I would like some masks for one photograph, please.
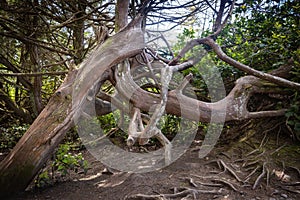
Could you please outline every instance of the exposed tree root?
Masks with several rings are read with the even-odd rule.
[[[220,159],[219,161],[220,163],[223,167],[224,169],[224,173],[226,171],[230,172],[230,174],[234,176],[235,179],[239,182],[243,182],[239,176],[235,173],[233,169],[232,169],[228,166],[225,164],[225,162]]]
[[[154,195],[138,194],[132,195],[125,198],[127,200],[141,199],[148,200],[159,200],[172,199],[181,197],[185,198],[189,197],[189,199],[199,199],[199,194],[222,194],[222,189],[216,190],[205,190],[193,189],[185,187],[183,188],[177,189],[180,191],[173,194],[160,194]]]
[[[228,195],[230,191],[243,195],[246,189],[250,188],[254,190],[275,185],[277,187],[271,195],[281,195],[282,190],[299,195],[300,193],[300,183],[299,179],[300,175],[300,170],[296,167],[285,166],[284,160],[281,166],[276,164],[275,160],[276,158],[276,154],[281,152],[282,149],[286,147],[286,143],[276,148],[275,150],[269,146],[271,139],[266,133],[260,141],[255,143],[251,140],[251,145],[247,146],[247,149],[243,149],[239,152],[242,157],[232,161],[233,156],[229,153],[221,154],[217,159],[207,162],[206,165],[215,165],[218,169],[210,172],[215,175],[208,176],[204,176],[192,174],[188,174],[187,177],[182,177],[188,187],[180,188],[174,188],[174,193],[168,194],[135,194],[127,197],[126,199],[182,199],[199,199],[199,194],[212,194],[217,196]],[[294,176],[286,173],[290,172],[294,174]],[[272,142],[276,143],[276,135],[275,138]],[[277,190],[277,188],[281,188],[281,190]],[[276,183],[274,178],[278,181]]]
[[[296,190],[293,188],[292,188],[281,186],[282,189],[287,191],[290,192],[298,194],[300,194],[300,190]]]
[[[104,140],[102,139],[109,137],[113,135],[119,130],[121,129],[118,127],[114,128],[112,128],[108,133],[94,140],[86,142],[87,143],[83,143],[83,145],[87,146],[92,145],[100,141],[100,140]],[[85,142],[84,140],[83,142]]]
[[[223,183],[223,184],[228,186],[235,191],[239,192],[238,191],[238,190],[233,184],[226,180],[218,178],[219,179],[213,179],[210,181],[217,182]]]
[[[267,171],[266,173],[267,169],[266,168],[266,163],[267,162],[263,163],[262,169],[262,173],[259,175],[255,181],[254,185],[253,185],[252,189],[256,189],[256,188],[260,182],[262,178],[266,175]]]
[[[269,187],[272,181],[278,180],[271,185],[279,183],[278,186],[283,188],[288,191],[291,190],[295,191],[294,193],[300,192],[297,187],[300,185],[299,180],[300,175],[300,171],[297,167],[293,167],[289,166],[285,167],[285,160],[278,160],[277,154],[279,155],[288,150],[289,149],[283,150],[288,146],[286,142],[282,142],[281,141],[282,145],[278,146],[278,133],[274,135],[272,132],[276,129],[272,127],[262,132],[263,136],[260,142],[255,141],[247,139],[240,140],[240,143],[237,144],[237,148],[233,148],[234,151],[238,150],[238,154],[242,156],[234,161],[236,167],[232,167],[227,164],[226,160],[230,159],[232,158],[226,154],[223,160],[220,158],[216,161],[220,169],[225,169],[222,173],[227,171],[231,175],[238,181],[245,185],[239,185],[235,188],[228,184],[223,181],[223,183],[232,188],[233,190],[238,189],[239,186],[246,187],[250,187],[254,190],[260,187]],[[246,124],[251,127],[251,129],[259,128],[261,126],[254,127],[250,124]],[[283,124],[282,123],[276,125],[277,129],[281,128],[278,126]],[[291,169],[288,171],[294,174],[294,175],[288,173],[287,169]],[[233,182],[227,179],[228,183],[232,183]],[[274,151],[274,146],[275,144],[277,147]],[[282,165],[277,165],[282,162]],[[236,176],[238,171],[239,176]],[[237,170],[234,168],[238,168]],[[294,187],[294,189],[290,188]]]
[[[215,187],[224,188],[222,187],[226,186],[233,190],[233,191],[238,192],[242,194],[243,192],[238,189],[233,180],[222,178],[215,176],[203,176],[203,177],[196,175],[191,175],[196,177],[199,178],[208,180],[213,183],[197,181],[194,182],[200,185],[211,187]]]
[[[296,170],[297,173],[300,178],[300,171],[297,167],[289,166],[289,168]]]
[[[243,194],[243,190],[247,188],[254,190],[261,188],[279,188],[296,194],[300,194],[300,184],[299,180],[300,176],[300,171],[298,167],[293,166],[293,162],[287,162],[290,160],[288,159],[281,160],[282,154],[290,149],[288,141],[280,141],[278,135],[277,131],[283,123],[279,123],[274,127],[267,126],[266,130],[262,131],[261,140],[257,140],[257,137],[254,138],[250,131],[254,131],[258,128],[260,131],[265,122],[254,123],[246,122],[247,126],[240,126],[251,133],[243,138],[228,151],[219,154],[217,159],[211,160],[206,163],[206,165],[216,165],[217,169],[210,172],[215,175],[205,177],[194,175],[192,180],[197,186],[204,187],[226,187],[234,191]],[[219,177],[222,173],[222,178]]]

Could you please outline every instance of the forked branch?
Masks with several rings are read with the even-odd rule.
[[[275,93],[276,85],[271,85],[253,76],[246,76],[237,80],[236,85],[228,95],[223,99],[213,103],[200,101],[186,96],[181,92],[178,92],[178,89],[168,91],[166,109],[166,113],[184,117],[192,120],[206,122],[210,122],[212,115],[214,111],[216,123],[223,120],[223,114],[226,113],[225,121],[236,120],[241,120],[260,117],[271,117],[284,115],[285,111],[284,109],[279,110],[275,110],[255,112],[249,112],[247,108],[247,104],[251,96],[255,93],[264,93],[271,90]],[[118,84],[117,87],[119,94],[132,103],[136,107],[144,111],[148,112],[150,108],[158,104],[161,100],[161,95],[150,93],[140,88],[134,81],[130,73],[124,75],[122,82],[125,84]],[[191,77],[187,77],[180,86],[179,91],[186,84],[185,82]],[[172,66],[172,71],[180,68],[177,66]],[[156,65],[157,69],[163,65]],[[154,61],[151,65],[155,65]],[[198,107],[198,111],[194,109]],[[221,118],[217,118],[219,114]]]

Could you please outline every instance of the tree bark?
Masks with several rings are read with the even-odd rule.
[[[0,164],[0,197],[8,196],[14,193],[23,191],[36,175],[46,161],[52,154],[59,143],[61,142],[69,128],[73,126],[74,117],[81,107],[84,100],[92,91],[99,92],[95,90],[103,79],[101,79],[106,70],[126,58],[134,55],[141,51],[144,47],[143,33],[141,29],[141,19],[137,18],[124,29],[115,35],[108,39],[96,49],[94,53],[81,65],[80,69],[71,71],[64,82],[52,97],[47,105],[14,148],[5,158]],[[78,96],[72,96],[74,87]]]
[[[129,0],[118,0],[116,6],[115,24],[115,29],[116,33],[118,31],[127,25],[128,21],[128,14],[129,4]]]
[[[5,158],[0,164],[0,196],[7,196],[17,192],[23,191],[41,168],[46,161],[63,138],[66,132],[72,125],[72,116],[70,116],[71,102],[72,100],[70,96],[61,97],[58,95],[54,95],[50,100],[48,104],[33,123],[14,148]],[[61,87],[70,87],[70,85],[74,80],[76,73],[74,70],[68,77]]]
[[[265,117],[275,117],[284,115],[286,109],[255,112],[249,112],[247,108],[248,101],[253,94],[258,93],[274,93],[282,91],[277,86],[253,76],[246,76],[237,80],[235,86],[225,98],[215,102],[204,102],[184,95],[176,89],[168,92],[168,101],[166,107],[166,113],[197,121],[206,122],[211,122],[213,116],[213,118],[215,123],[224,122],[224,116],[226,113],[225,121],[240,120]],[[133,80],[129,71],[126,75],[118,80],[119,82],[116,86],[119,93],[125,100],[132,103],[136,107],[144,111],[149,111],[151,107],[159,102],[161,98],[160,95],[148,92],[140,88]],[[127,94],[133,94],[130,96]],[[154,68],[153,62],[152,64]]]
[[[76,20],[73,26],[72,25],[73,37],[73,44],[75,52],[74,58],[74,62],[77,66],[79,64],[83,61],[84,55],[84,30],[85,26],[84,21],[85,21],[84,17],[86,8],[86,5],[80,1],[76,2],[76,4],[78,4],[73,6],[76,7],[76,11],[77,13],[75,14]]]

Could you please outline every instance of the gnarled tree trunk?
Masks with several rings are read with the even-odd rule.
[[[126,58],[134,55],[141,51],[144,47],[143,33],[140,27],[141,18],[137,18],[124,29],[104,42],[103,44],[99,46],[86,62],[84,62],[78,70],[71,71],[64,82],[50,100],[48,104],[43,110],[38,117],[13,149],[0,164],[0,196],[7,196],[17,192],[23,191],[29,184],[46,161],[52,154],[54,150],[62,140],[67,132],[73,125],[74,117],[80,108],[82,100],[88,96],[89,91],[97,88],[102,79],[104,72],[111,67]],[[72,96],[73,85],[78,86],[76,92],[77,96]],[[84,81],[85,85],[79,85]]]

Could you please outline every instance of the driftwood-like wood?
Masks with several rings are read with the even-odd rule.
[[[235,120],[242,120],[263,117],[275,117],[284,115],[286,109],[277,110],[254,112],[248,112],[247,105],[250,98],[254,93],[267,93],[269,92],[276,93],[277,86],[253,76],[246,76],[237,80],[235,86],[229,94],[225,98],[213,103],[200,101],[196,99],[188,97],[183,94],[177,89],[169,91],[167,100],[166,113],[184,117],[185,118],[197,121],[207,122],[211,122],[213,112],[213,122],[221,122]],[[118,79],[117,89],[122,97],[131,102],[136,107],[144,111],[148,111],[154,105],[161,101],[160,95],[154,94],[141,89],[134,81],[128,70],[123,78]]]

